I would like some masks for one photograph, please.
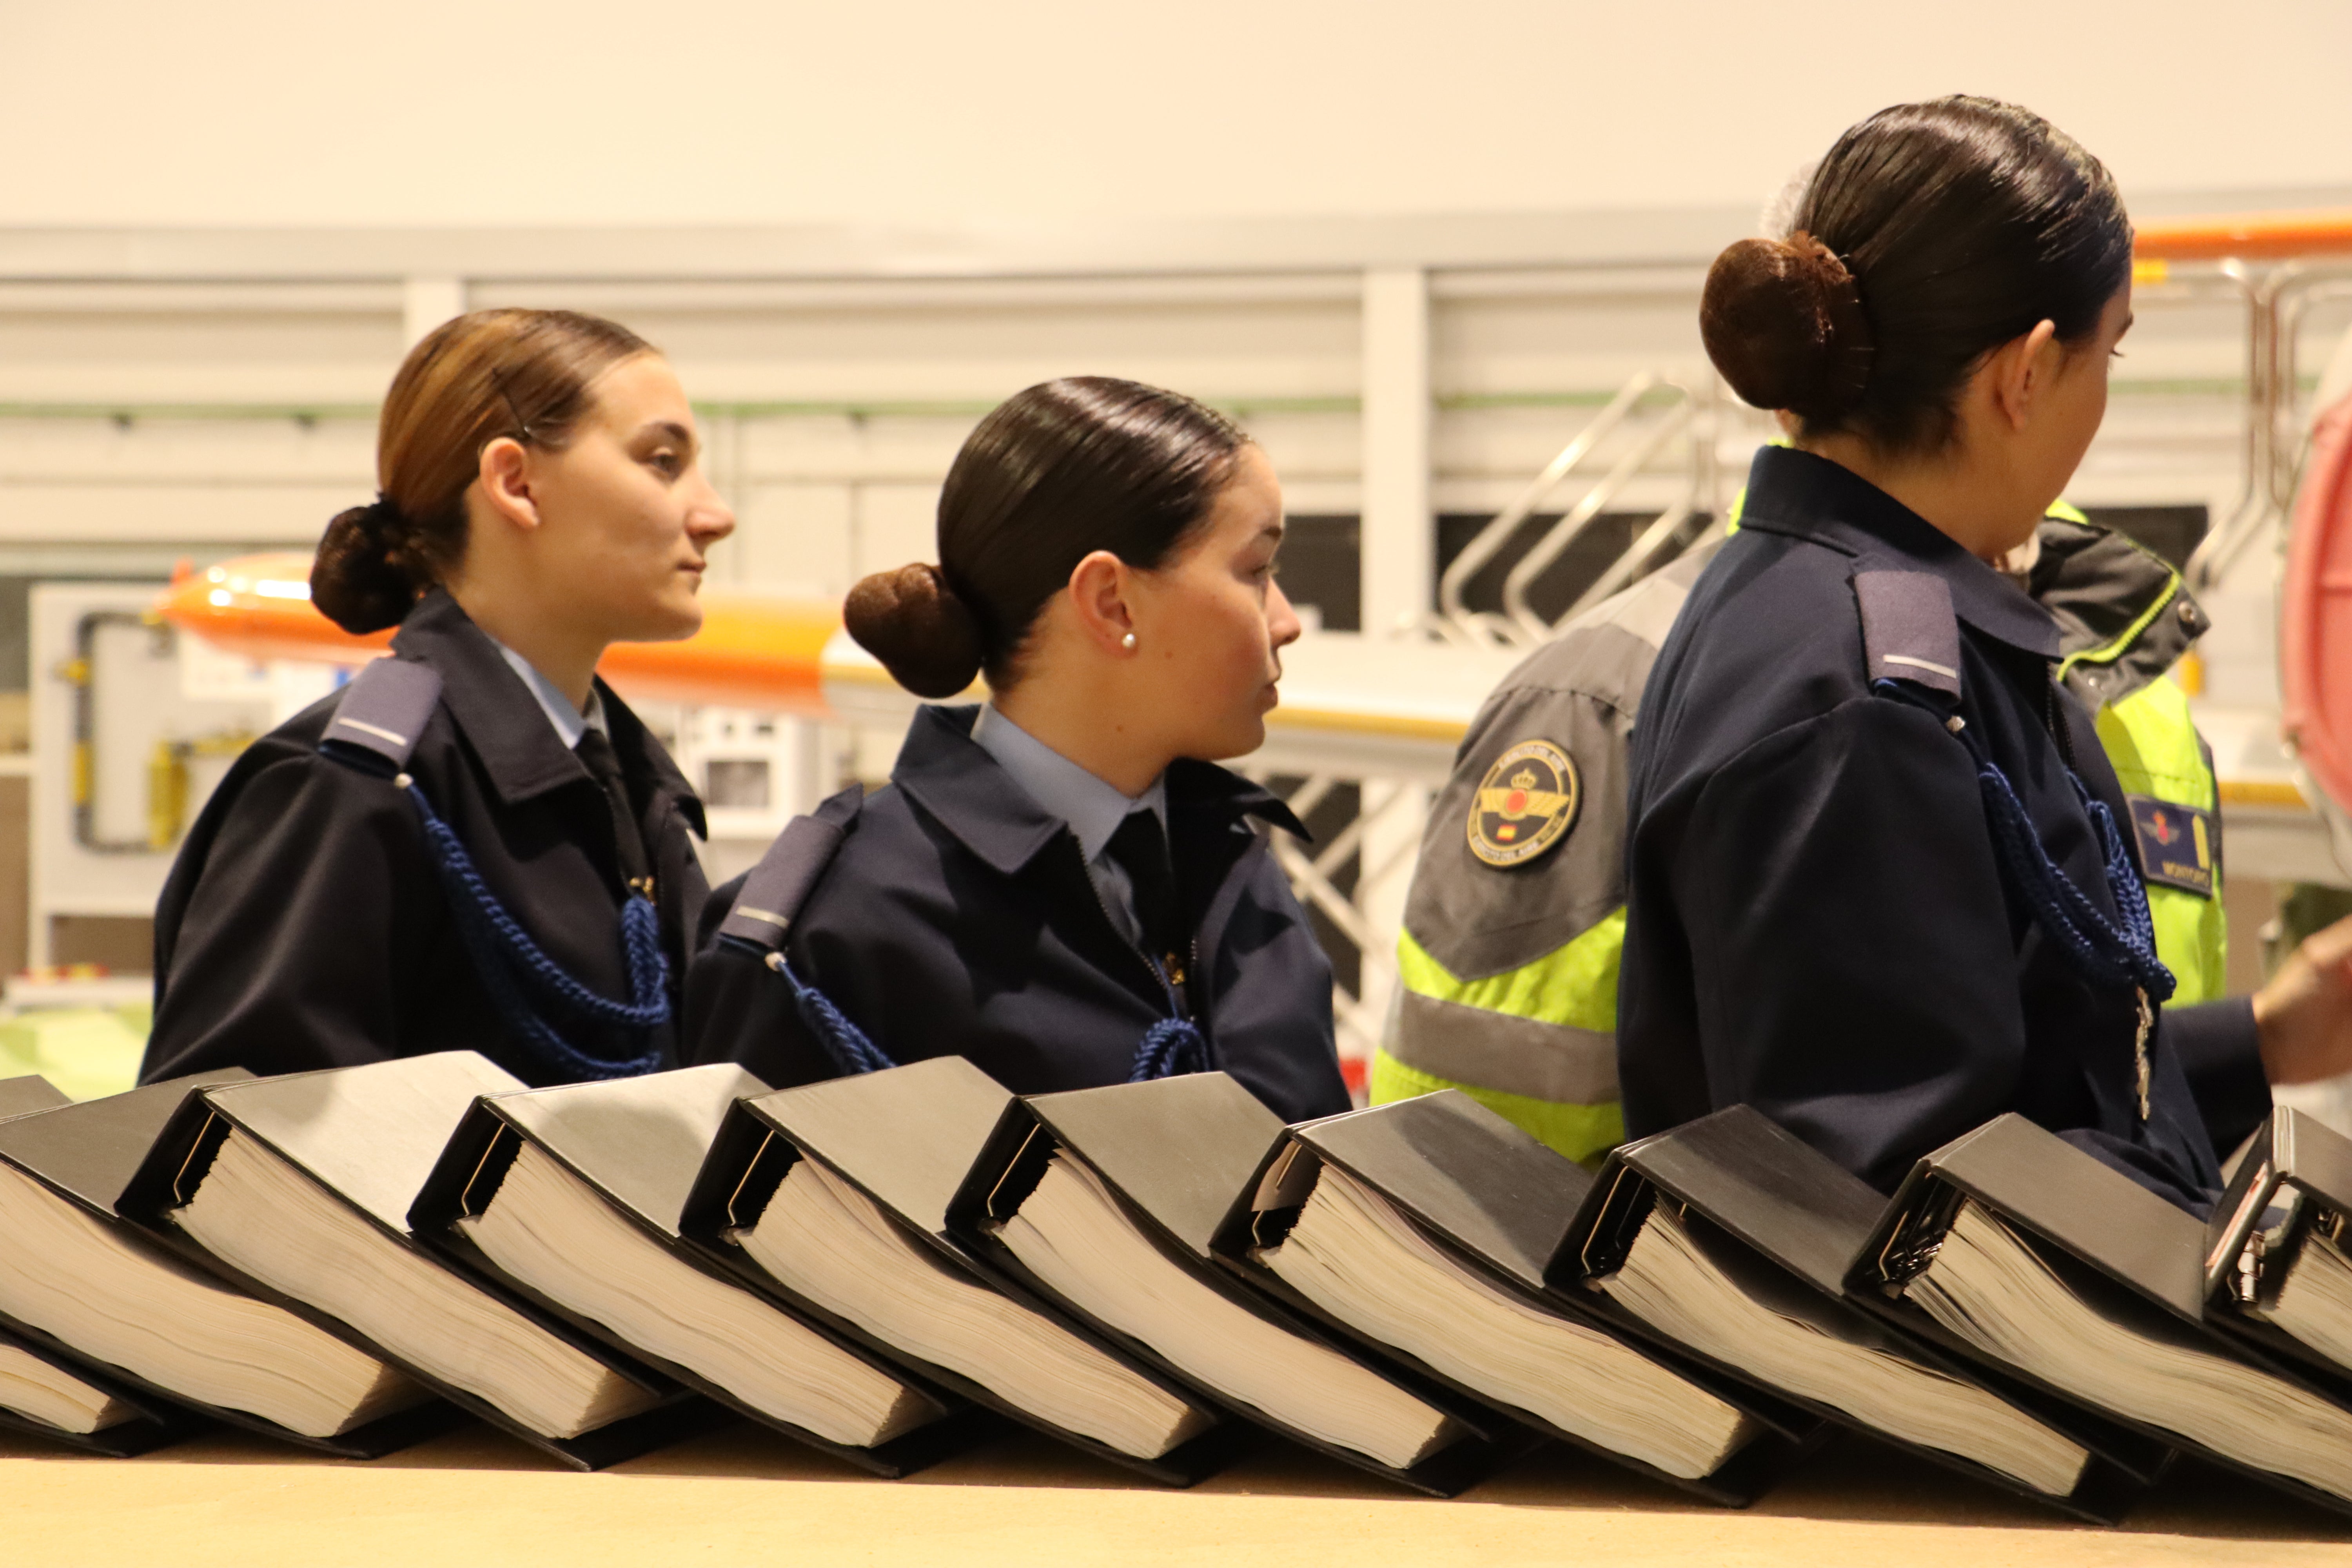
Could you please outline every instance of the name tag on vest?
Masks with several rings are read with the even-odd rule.
[[[2144,877],[2147,882],[2177,889],[2209,899],[2214,892],[2216,831],[2213,813],[2143,795],[2126,795],[2136,834]]]

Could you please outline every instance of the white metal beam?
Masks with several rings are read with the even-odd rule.
[[[0,280],[390,280],[420,275],[482,280],[1015,278],[1354,271],[1370,267],[1495,268],[1704,265],[1753,226],[1745,207],[1659,210],[1275,218],[1168,222],[687,228],[170,228],[146,229],[0,228]]]
[[[1368,642],[1381,642],[1433,606],[1434,523],[1431,502],[1431,302],[1428,273],[1420,268],[1385,268],[1365,272],[1362,309],[1360,579],[1363,630]],[[1395,984],[1394,945],[1428,803],[1428,789],[1413,783],[1365,781],[1362,797],[1362,836],[1356,900],[1374,938],[1360,943],[1362,963],[1348,1055],[1363,1048],[1366,1036],[1387,1013]]]
[[[1430,503],[1430,440],[1433,406],[1430,380],[1430,307],[1427,274],[1420,268],[1378,268],[1364,274],[1361,355],[1361,626],[1370,637],[1383,637],[1433,606],[1433,524]]]

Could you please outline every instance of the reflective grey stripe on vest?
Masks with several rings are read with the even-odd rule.
[[[1405,1066],[1433,1076],[1540,1100],[1584,1105],[1612,1103],[1620,1099],[1614,1034],[1539,1022],[1429,997],[1400,986],[1402,997],[1389,1053]]]

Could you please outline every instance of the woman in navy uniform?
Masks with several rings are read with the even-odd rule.
[[[393,658],[249,747],[212,797],[180,853],[156,911],[156,1016],[143,1070],[149,1079],[230,1066],[269,1074],[457,1048],[477,1049],[534,1086],[651,1069],[675,1062],[674,1012],[692,922],[708,890],[688,831],[703,831],[700,805],[659,742],[593,673],[610,642],[689,637],[701,623],[697,595],[708,547],[731,531],[732,518],[700,472],[691,408],[667,363],[626,328],[573,312],[501,310],[458,317],[421,341],[395,375],[380,418],[378,500],[332,520],[312,570],[313,604],[354,634],[397,626]],[[415,700],[412,721],[357,704],[386,677]]]
[[[2110,175],[2088,153],[2033,114],[1990,100],[1958,98],[1885,110],[1846,132],[1813,175],[1789,239],[1741,241],[1717,260],[1705,289],[1701,327],[1711,357],[1744,400],[1779,411],[1795,446],[1756,457],[1740,531],[1706,567],[1649,676],[1631,754],[1628,924],[1621,980],[1619,1061],[1628,1134],[1639,1137],[1733,1102],[1751,1103],[1883,1189],[1927,1152],[2004,1111],[2022,1112],[2193,1209],[2220,1184],[2218,1160],[2269,1110],[2267,1081],[2317,1078],[2352,1067],[2343,944],[2312,950],[2259,1018],[2246,999],[2167,1011],[2171,981],[2153,953],[2126,806],[2089,716],[2053,675],[2058,628],[1994,563],[2031,538],[2101,425],[2109,361],[2130,321],[2131,229]]]
[[[986,706],[924,707],[913,721],[887,787],[865,799],[855,786],[790,828],[758,870],[713,897],[689,989],[688,1054],[696,1061],[735,1060],[778,1086],[957,1053],[1020,1094],[1076,1089],[1210,1067],[1230,1072],[1288,1121],[1349,1108],[1334,1052],[1328,964],[1271,853],[1266,833],[1304,831],[1277,797],[1213,763],[1255,750],[1276,697],[1280,650],[1301,628],[1274,576],[1284,525],[1280,489],[1263,452],[1223,416],[1174,393],[1107,378],[1071,378],[1027,388],[982,419],[954,461],[939,503],[939,563],[868,576],[848,596],[846,627],[911,692],[955,697],[986,672]]]

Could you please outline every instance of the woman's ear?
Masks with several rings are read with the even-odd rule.
[[[1072,571],[1068,589],[1077,624],[1089,640],[1108,652],[1132,652],[1135,620],[1129,599],[1130,568],[1113,552],[1097,550],[1085,556]]]
[[[2011,430],[2022,430],[2063,364],[2063,348],[2057,341],[2054,322],[2044,319],[2026,333],[1998,349],[1985,369],[1990,374],[1990,395],[1995,412]]]
[[[536,530],[541,521],[530,485],[529,453],[520,442],[504,436],[485,445],[479,458],[478,482],[489,510],[499,519],[523,530]]]

